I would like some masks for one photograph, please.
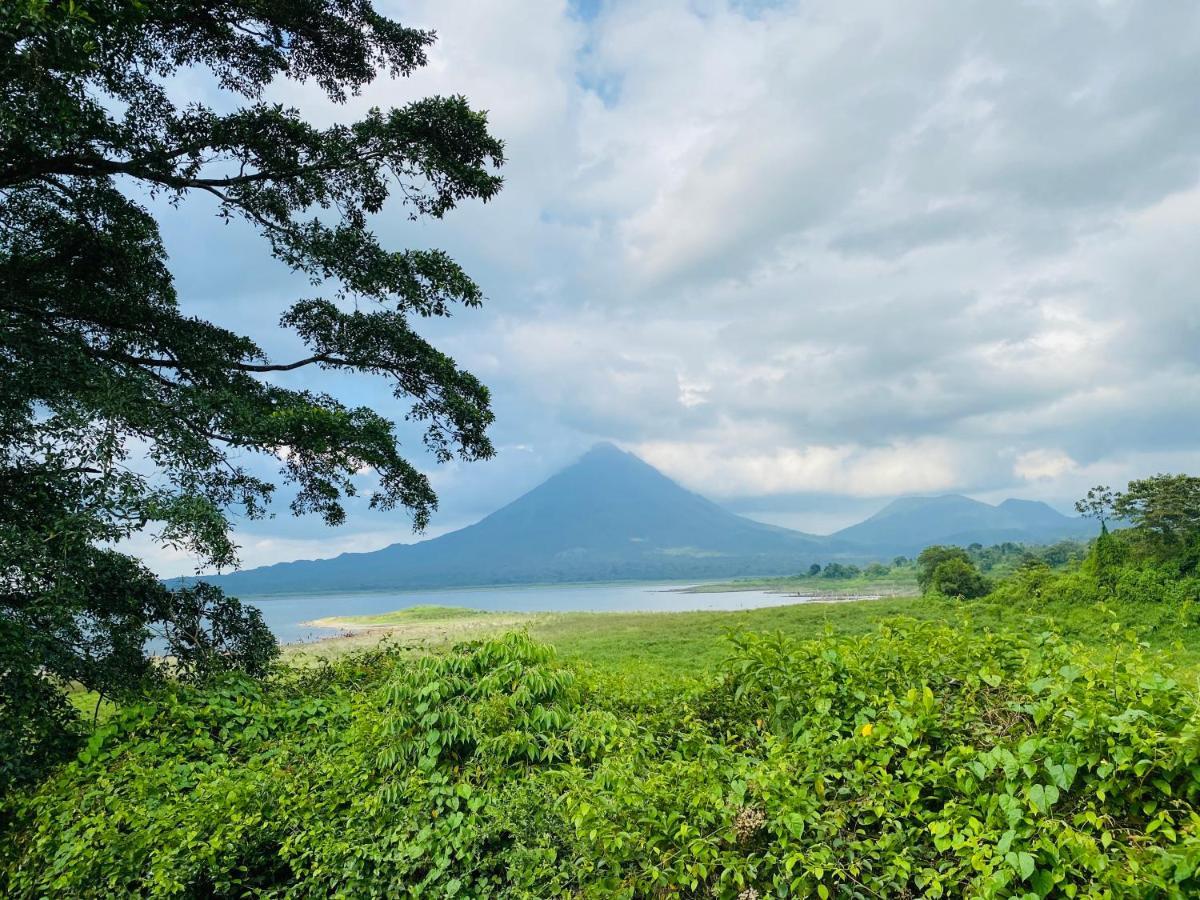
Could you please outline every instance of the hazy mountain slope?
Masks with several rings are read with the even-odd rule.
[[[826,557],[828,540],[752,521],[734,514],[676,484],[643,461],[608,444],[602,444],[536,488],[472,526],[415,545],[394,545],[372,553],[347,554],[331,559],[285,563],[209,579],[234,593],[252,593],[399,588],[640,578],[709,578],[756,574],[788,574]]]
[[[1033,544],[1054,542],[1061,539],[1091,537],[1097,529],[1093,522],[1063,515],[1043,502],[1009,499],[996,506],[958,495],[944,495],[933,497],[909,497],[896,500],[866,520],[837,532],[830,537],[836,541],[859,547],[911,554],[931,544],[953,544],[965,546],[972,543],[991,544],[1009,542]]]
[[[932,543],[1045,543],[1092,534],[1091,524],[1064,516],[1043,503],[1010,499],[996,506],[955,495],[898,499],[865,521],[826,538],[775,527],[738,516],[685,489],[633,455],[603,443],[531,491],[472,526],[418,544],[397,544],[374,552],[279,564],[209,579],[236,594],[415,588],[622,579],[703,579],[753,575],[790,574],[833,559],[861,562],[913,554]]]

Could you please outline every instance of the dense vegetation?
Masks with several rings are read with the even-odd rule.
[[[890,562],[874,561],[861,566],[844,562],[813,563],[804,572],[789,576],[748,578],[725,582],[710,582],[693,588],[693,592],[718,592],[742,590],[767,590],[809,596],[835,595],[844,596],[905,595],[925,592],[937,563],[957,559],[966,565],[949,565],[939,579],[937,592],[946,596],[978,597],[986,593],[992,580],[1009,575],[1019,568],[1040,563],[1056,570],[1084,560],[1089,546],[1079,541],[1063,540],[1050,545],[1032,546],[1011,542],[985,546],[976,542],[964,547],[928,546],[915,560],[902,556],[893,557]]]
[[[273,374],[307,368],[379,375],[406,405],[429,452],[440,461],[491,456],[489,392],[415,332],[410,321],[480,304],[483,293],[447,255],[433,249],[385,249],[367,226],[394,192],[412,215],[440,217],[462,200],[493,197],[504,152],[481,114],[460,97],[423,99],[346,124],[317,128],[292,109],[262,99],[268,84],[311,81],[333,102],[343,102],[382,72],[405,76],[424,65],[433,33],[404,27],[380,15],[368,0],[186,3],[76,1],[5,3],[0,8],[0,573],[0,792],[72,750],[81,729],[60,688],[76,682],[110,696],[129,698],[163,671],[142,652],[148,636],[157,632],[189,674],[231,666],[258,672],[275,653],[274,639],[255,613],[211,587],[170,592],[138,561],[112,546],[143,531],[194,556],[205,569],[236,564],[229,515],[263,516],[276,487],[261,465],[277,466],[294,510],[339,523],[356,474],[369,467],[376,474],[372,506],[408,509],[421,527],[437,502],[427,477],[402,454],[394,424],[369,407],[348,407],[327,394],[290,387]],[[223,219],[241,219],[262,234],[262,248],[324,295],[298,299],[280,318],[299,358],[273,360],[249,337],[181,310],[151,198],[177,205],[197,194]],[[185,67],[224,93],[216,107],[178,96]]]
[[[647,896],[666,889],[686,896],[1071,896],[1070,886],[1128,894],[1190,895],[1200,851],[1195,822],[1200,789],[1195,700],[1164,663],[1130,642],[1098,657],[1051,634],[977,628],[966,619],[949,622],[900,621],[860,635],[808,638],[736,636],[726,663],[685,690],[661,688],[626,671],[564,663],[548,648],[517,634],[414,658],[398,651],[369,653],[265,684],[235,678],[201,689],[179,685],[117,713],[96,732],[80,757],[37,790],[8,804],[12,854],[0,885],[9,895],[290,896]]]
[[[719,614],[621,615],[529,616],[529,633],[501,633],[449,647],[368,649],[319,665],[285,667],[265,683],[229,673],[206,685],[168,684],[103,721],[76,760],[2,807],[12,853],[0,876],[0,890],[14,896],[482,896],[953,897],[1194,896],[1200,889],[1200,710],[1189,684],[1200,670],[1200,594],[1191,538],[1166,540],[1136,524],[1098,538],[1084,561],[1054,568],[1031,556],[975,602],[941,591],[936,576],[950,560],[978,574],[971,553],[936,547],[925,558],[927,597]],[[486,635],[490,616],[431,608],[391,617],[402,628],[431,619]]]

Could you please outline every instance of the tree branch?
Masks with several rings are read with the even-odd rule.
[[[259,364],[239,362],[230,362],[224,367],[232,370],[247,372],[265,372],[290,371],[317,363],[348,366],[353,365],[350,361],[325,354],[317,354],[310,357],[289,363],[277,364]],[[119,361],[146,367],[171,369],[177,371],[184,371],[191,367],[173,360],[134,356],[106,351],[104,355]]]
[[[21,169],[12,166],[0,169],[0,185],[7,187],[50,175],[62,175],[80,177],[95,177],[101,175],[128,175],[179,189],[217,187],[231,187],[269,180],[283,180],[316,172],[340,170],[346,167],[344,163],[328,161],[301,166],[287,171],[262,171],[219,178],[192,178],[149,171],[143,167],[152,160],[146,157],[121,161],[98,157],[58,156],[40,160]],[[370,162],[386,157],[386,151],[379,149],[364,152],[356,158],[359,163]],[[170,159],[204,148],[196,144],[155,158]]]

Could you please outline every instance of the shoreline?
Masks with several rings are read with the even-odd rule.
[[[429,629],[435,627],[461,626],[457,630],[473,630],[462,626],[471,623],[502,626],[513,625],[549,617],[666,616],[706,615],[718,612],[737,612],[758,609],[778,609],[793,606],[820,605],[899,599],[911,599],[914,595],[895,593],[857,594],[795,594],[785,591],[763,591],[779,596],[793,596],[797,602],[756,607],[747,607],[743,610],[555,610],[551,611],[479,610],[469,607],[448,607],[442,609],[450,615],[431,612],[427,615],[415,614],[411,619],[398,621],[371,620],[367,617],[348,617],[328,616],[300,622],[302,626],[342,632],[319,637],[315,640],[290,643],[284,646],[310,646],[363,633]],[[381,614],[385,616],[400,614],[420,607],[409,607]]]
[[[491,592],[504,593],[519,590],[539,591],[544,590],[633,586],[643,585],[654,588],[654,592],[688,592],[689,589],[719,582],[690,579],[615,579],[602,581],[535,582],[530,583],[510,582],[487,584],[444,585],[429,587],[350,588],[308,591],[279,591],[267,593],[242,593],[238,595],[239,599],[259,602],[282,599],[308,598],[349,595],[398,595],[407,593],[436,594],[468,592]]]

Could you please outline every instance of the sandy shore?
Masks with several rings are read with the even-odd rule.
[[[285,645],[284,652],[289,655],[331,656],[384,643],[416,649],[461,641],[524,627],[553,615],[544,613],[482,613],[478,615],[449,618],[418,619],[405,622],[377,622],[325,617],[303,622],[307,626],[329,629],[331,633],[314,641]]]

